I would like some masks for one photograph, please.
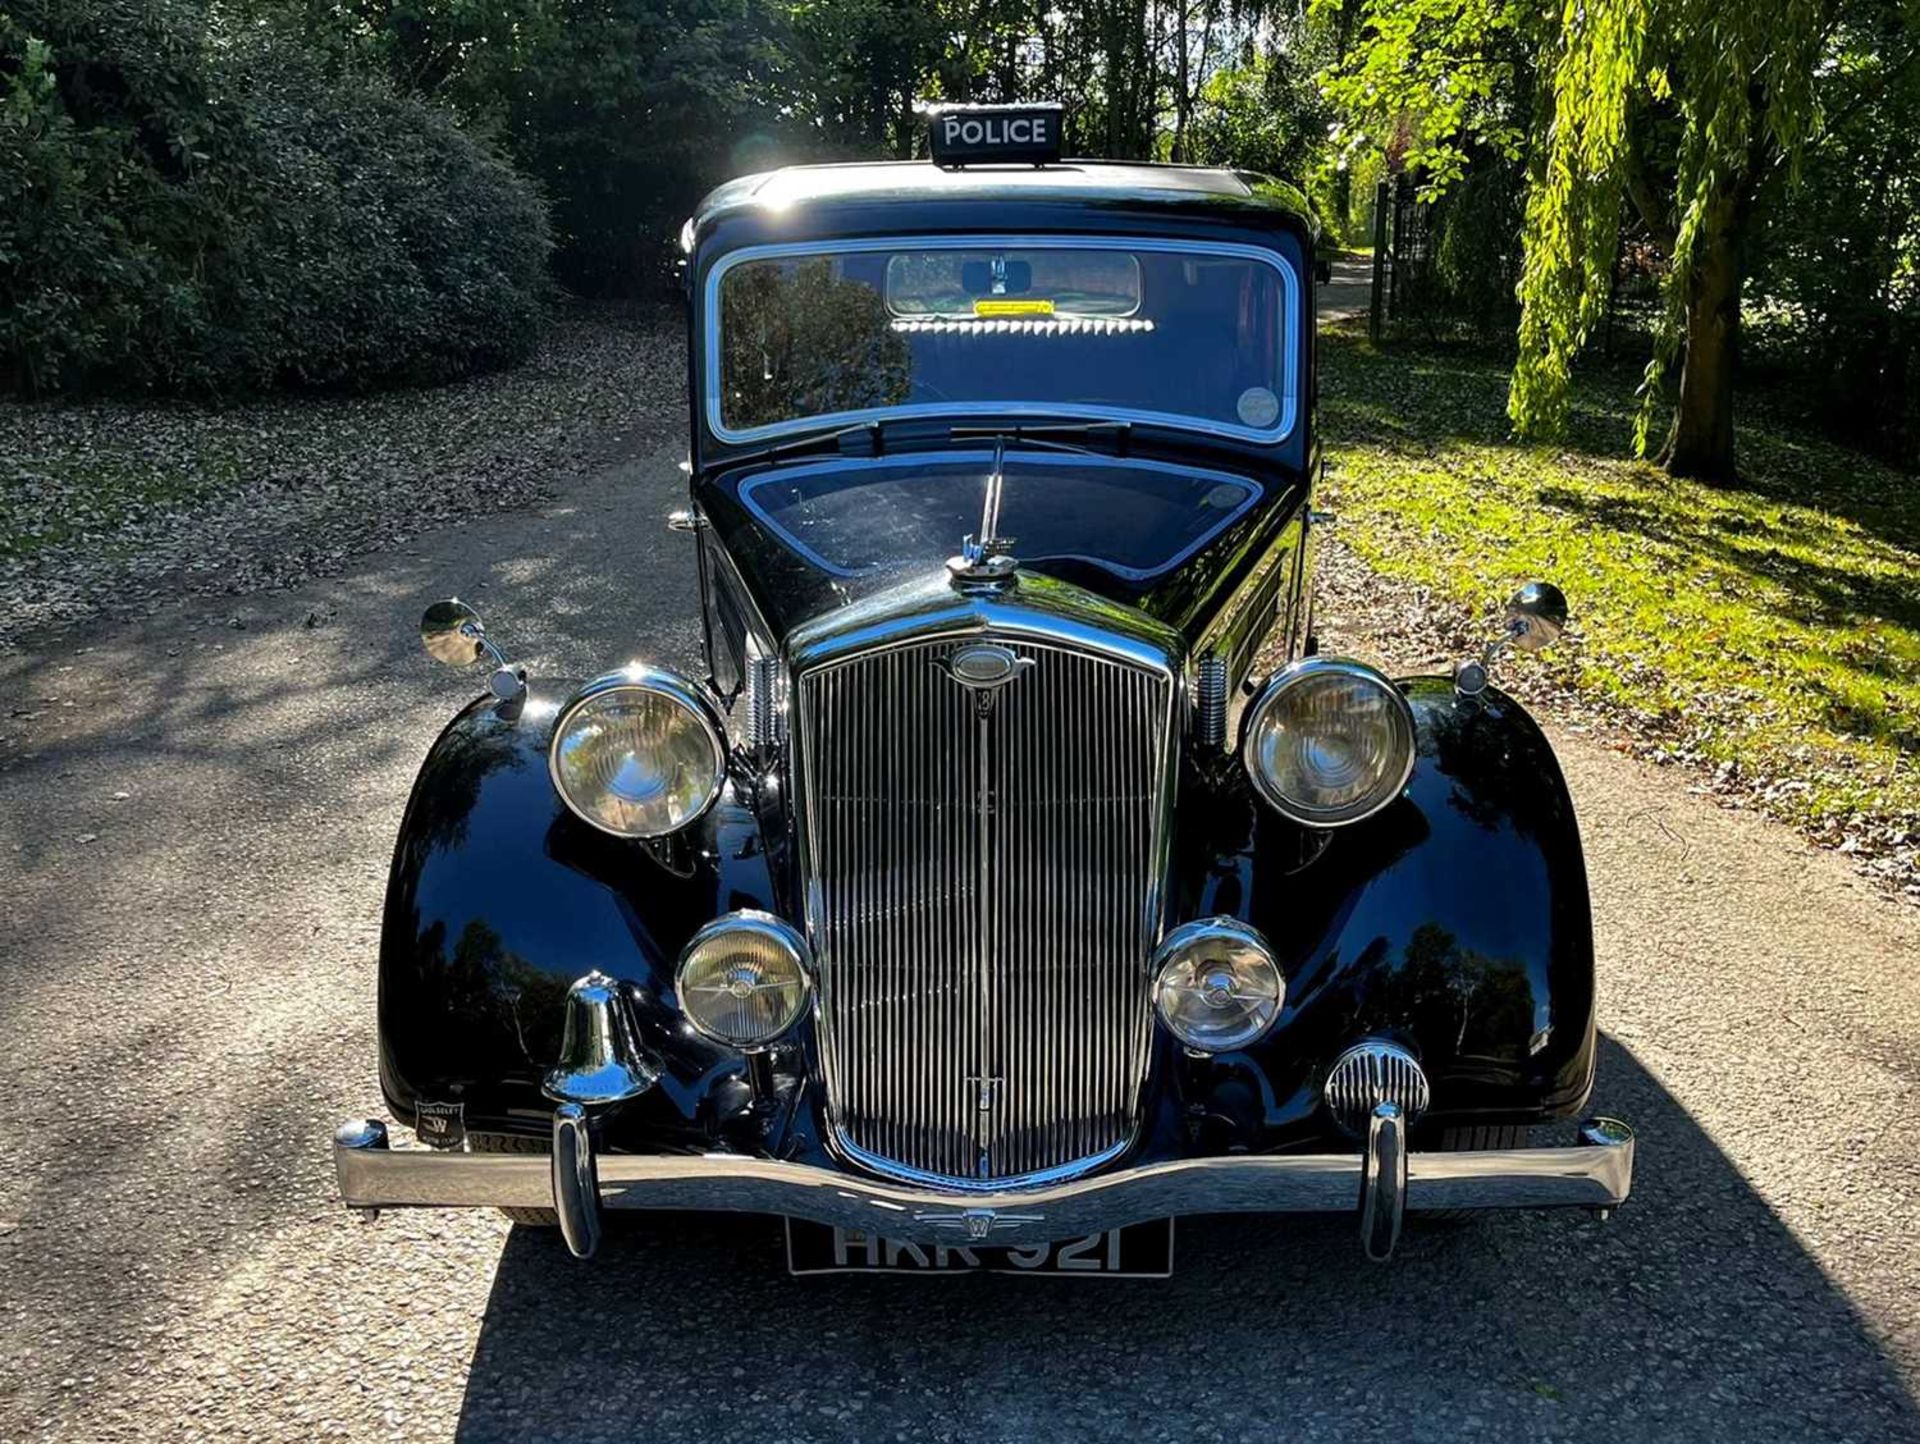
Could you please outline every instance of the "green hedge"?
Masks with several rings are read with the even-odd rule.
[[[441,107],[398,94],[379,76],[330,68],[289,34],[188,0],[29,0],[0,15],[0,384],[18,391],[168,389],[221,393],[282,385],[361,387],[436,380],[521,359],[537,338],[551,238],[538,191]]]

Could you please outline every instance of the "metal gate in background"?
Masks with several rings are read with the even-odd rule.
[[[1432,205],[1419,197],[1413,178],[1403,171],[1379,182],[1375,193],[1373,274],[1369,326],[1371,340],[1378,342],[1386,322],[1419,315],[1431,289],[1433,253]]]

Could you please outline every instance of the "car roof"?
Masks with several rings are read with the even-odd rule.
[[[1196,204],[1238,212],[1257,224],[1285,216],[1312,227],[1310,209],[1301,191],[1285,182],[1253,172],[1198,166],[1083,160],[1070,160],[1038,166],[999,165],[944,169],[929,162],[882,162],[797,166],[745,176],[721,185],[704,200],[692,220],[697,231],[730,214],[746,210],[787,211],[804,208],[961,201],[1083,203],[1191,209]]]

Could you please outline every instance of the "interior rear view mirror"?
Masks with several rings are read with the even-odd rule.
[[[964,261],[961,270],[962,289],[968,296],[1025,295],[1032,288],[1032,268],[1030,262],[1019,260],[1002,260],[997,262],[977,261]]]

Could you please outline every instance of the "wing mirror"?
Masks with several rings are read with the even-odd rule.
[[[1528,652],[1538,652],[1558,640],[1569,620],[1568,604],[1564,593],[1552,583],[1537,581],[1525,584],[1510,601],[1506,610],[1507,629],[1503,644]]]
[[[1553,644],[1563,633],[1569,621],[1569,607],[1563,591],[1550,582],[1536,581],[1524,584],[1507,604],[1503,634],[1487,646],[1480,657],[1464,659],[1455,664],[1453,675],[1456,691],[1467,696],[1479,696],[1489,684],[1491,666],[1501,653],[1510,650],[1537,652]]]
[[[448,666],[467,667],[485,657],[495,663],[488,687],[501,701],[514,701],[525,694],[527,677],[523,669],[516,669],[487,635],[479,612],[456,597],[434,602],[423,614],[419,629],[422,644],[430,657]]]

